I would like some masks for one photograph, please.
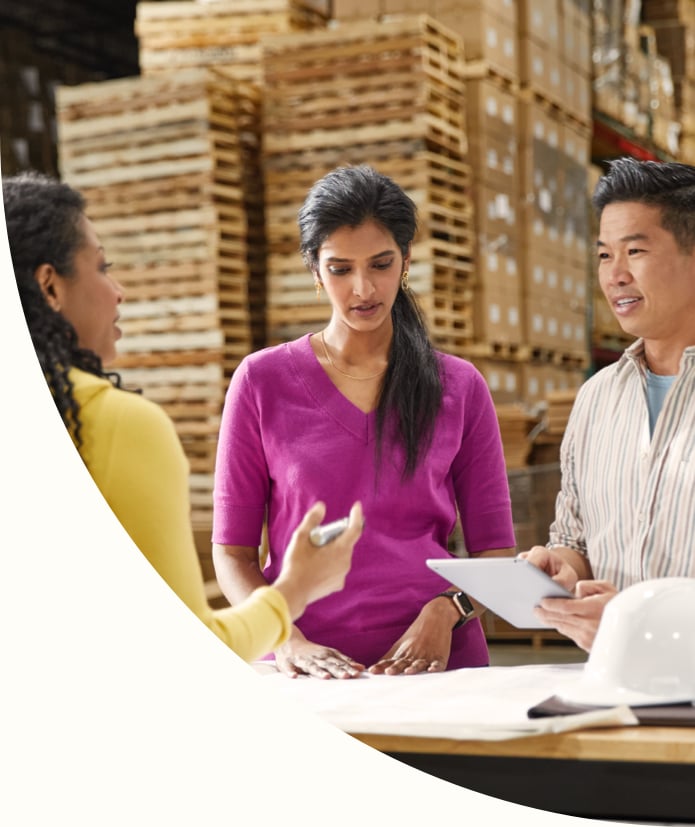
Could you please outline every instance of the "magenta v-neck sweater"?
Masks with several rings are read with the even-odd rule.
[[[307,639],[338,649],[368,667],[382,657],[413,621],[424,604],[449,585],[426,566],[426,558],[448,557],[447,542],[455,526],[458,507],[468,552],[515,546],[510,497],[496,411],[483,377],[469,362],[440,352],[444,397],[432,445],[412,478],[401,480],[405,451],[391,440],[384,445],[378,473],[375,455],[375,413],[364,414],[339,392],[318,362],[307,335],[298,340],[252,353],[236,368],[227,393],[220,430],[215,473],[213,543],[259,547],[267,508],[269,554],[264,573],[270,583],[277,577],[289,538],[309,507],[319,499],[327,504],[326,522],[346,515],[355,500],[362,501],[366,522],[343,590],[311,604],[297,624]],[[487,665],[489,655],[480,623],[476,620],[454,632],[448,668]]]

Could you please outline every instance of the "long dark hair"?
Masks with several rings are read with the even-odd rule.
[[[90,350],[79,347],[76,329],[60,314],[49,306],[35,277],[36,270],[43,264],[51,264],[61,277],[70,278],[73,274],[74,258],[85,242],[81,226],[85,205],[84,197],[68,185],[43,174],[31,171],[3,179],[3,200],[8,239],[19,296],[37,357],[62,420],[79,448],[82,444],[79,410],[69,372],[74,367],[109,380],[119,388],[121,383],[118,373],[105,371],[98,355]]]
[[[380,454],[386,417],[391,412],[395,413],[399,436],[407,453],[403,476],[412,476],[419,462],[431,443],[436,419],[442,403],[442,384],[437,357],[429,337],[423,314],[411,289],[399,290],[392,309],[393,333],[387,368],[379,398],[376,414],[377,434],[377,450]],[[415,204],[393,180],[366,165],[336,168],[314,184],[298,214],[301,253],[309,270],[315,273],[318,269],[319,249],[329,236],[341,227],[357,227],[370,220],[377,223],[392,235],[402,255],[406,256],[417,229],[417,212]]]

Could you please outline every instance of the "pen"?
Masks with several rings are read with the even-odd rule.
[[[316,546],[323,546],[340,535],[346,528],[348,524],[348,518],[346,517],[324,525],[318,526],[311,530],[309,537],[311,542]]]

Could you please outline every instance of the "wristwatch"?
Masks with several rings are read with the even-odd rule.
[[[468,596],[462,591],[451,590],[443,592],[436,596],[442,596],[450,598],[461,616],[452,628],[452,630],[460,627],[466,623],[474,614],[475,610]]]

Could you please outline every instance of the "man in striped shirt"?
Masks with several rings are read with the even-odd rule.
[[[580,388],[561,447],[562,482],[547,546],[534,546],[525,556],[575,592],[576,599],[546,599],[536,611],[540,618],[589,652],[605,605],[620,590],[638,581],[667,576],[695,577],[695,167],[623,158],[611,162],[608,173],[599,180],[592,200],[600,221],[597,245],[599,281],[603,292],[623,330],[638,339],[613,364],[597,372]]]

